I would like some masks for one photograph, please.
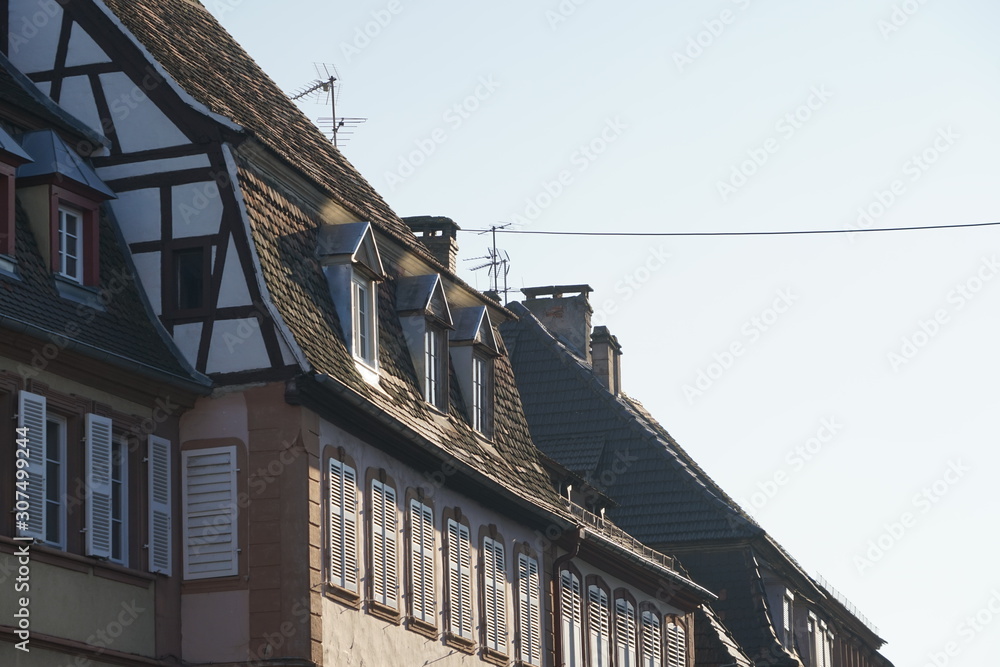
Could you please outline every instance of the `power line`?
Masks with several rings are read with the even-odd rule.
[[[948,225],[933,225],[909,227],[847,229],[799,230],[710,232],[602,232],[517,229],[495,229],[496,233],[579,236],[643,237],[725,236],[760,236],[822,234],[845,234],[879,232],[892,232],[949,229],[995,226],[1000,226],[1000,221],[995,222],[971,223]],[[482,233],[493,231],[492,229],[459,229],[463,232]]]

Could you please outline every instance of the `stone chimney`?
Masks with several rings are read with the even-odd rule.
[[[618,396],[621,392],[621,348],[616,336],[610,334],[607,326],[599,326],[594,329],[591,339],[592,364],[595,375],[613,395]]]
[[[414,216],[402,218],[421,243],[422,243],[437,260],[455,274],[458,253],[457,232],[460,228],[454,221],[447,217],[439,216]]]
[[[527,298],[523,304],[550,332],[569,346],[580,358],[590,362],[590,336],[592,308],[589,303],[589,293],[593,291],[589,285],[556,286],[523,288],[522,292]]]

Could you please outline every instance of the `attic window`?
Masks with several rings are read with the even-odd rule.
[[[369,369],[377,369],[378,351],[378,304],[376,283],[383,279],[384,272],[372,227],[367,221],[336,225],[325,225],[318,230],[318,245],[317,252],[326,277],[332,300],[337,313],[347,346],[355,360]]]
[[[19,166],[16,172],[16,185],[22,196],[35,237],[40,240],[42,253],[46,255],[53,273],[73,283],[95,287],[99,282],[99,208],[102,202],[115,197],[90,166],[53,131],[44,130],[24,134],[20,145],[33,161]]]
[[[195,247],[178,248],[172,251],[172,269],[173,277],[172,284],[174,305],[177,311],[182,311],[188,315],[204,312],[209,301],[208,289],[211,251],[210,246],[200,245]]]
[[[13,257],[15,250],[15,175],[17,167],[33,160],[9,134],[0,127],[0,255]],[[13,268],[12,264],[4,268],[9,270]]]
[[[451,356],[465,401],[469,423],[476,431],[490,438],[493,430],[494,396],[494,369],[495,359],[500,353],[499,348],[487,310],[485,306],[463,308],[455,312],[455,329],[450,334]]]
[[[448,408],[449,380],[448,347],[448,330],[453,329],[451,312],[446,299],[441,278],[437,274],[401,278],[397,283],[396,290],[397,309],[423,398],[428,403],[445,412]]]

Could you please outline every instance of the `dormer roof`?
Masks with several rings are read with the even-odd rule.
[[[455,328],[450,334],[450,341],[454,344],[473,344],[481,347],[495,356],[500,354],[499,346],[492,326],[486,306],[473,306],[456,310],[454,314],[455,320]]]
[[[402,315],[411,314],[421,314],[425,316],[432,317],[449,327],[453,326],[452,314],[446,298],[440,274],[428,274],[419,276],[409,276],[398,279],[396,287],[397,312]]]
[[[349,263],[362,266],[374,279],[382,280],[385,274],[371,224],[366,222],[360,222],[322,226],[319,231],[317,252],[324,263]]]
[[[58,183],[71,189],[82,190],[81,194],[85,194],[100,200],[115,199],[116,195],[97,175],[95,171],[52,130],[41,130],[27,133],[21,138],[21,146],[33,161],[17,168],[17,178],[27,181],[36,179],[40,181],[50,178],[57,179]]]
[[[13,137],[0,127],[0,157],[3,157],[5,162],[17,165],[33,161],[30,155],[28,155]]]

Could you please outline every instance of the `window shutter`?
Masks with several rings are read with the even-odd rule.
[[[488,648],[504,653],[507,651],[506,598],[505,552],[502,544],[490,538],[484,538],[483,546],[484,552],[484,592],[486,631],[486,644]]]
[[[661,667],[661,659],[660,655],[661,651],[662,638],[659,619],[655,613],[650,611],[644,611],[642,614],[642,659],[641,663],[642,667]]]
[[[398,579],[397,564],[397,529],[396,494],[394,489],[385,485],[377,480],[373,480],[372,491],[373,506],[372,529],[373,569],[373,596],[375,601],[394,608],[398,606],[397,583]]]
[[[329,524],[330,542],[330,583],[354,592],[358,592],[357,533],[357,479],[355,469],[331,458],[329,470],[329,502],[330,520]]]
[[[669,623],[666,628],[667,650],[667,667],[686,667],[686,636],[685,629],[681,626],[674,623]]]
[[[627,599],[619,598],[616,602],[616,617],[617,667],[635,667],[636,635],[636,618],[634,606]]]
[[[149,542],[148,550],[149,570],[169,576],[172,574],[172,532],[170,450],[170,441],[159,437],[149,436],[148,468]]]
[[[46,533],[45,491],[46,481],[46,397],[23,391],[19,395],[18,424],[18,440],[27,439],[27,468],[28,474],[27,485],[16,485],[16,490],[27,495],[27,515],[26,527],[18,528],[18,535],[44,541]],[[24,500],[24,496],[15,494],[18,500]]]
[[[588,620],[591,655],[591,666],[596,667],[610,667],[610,608],[608,595],[606,591],[597,585],[591,585],[588,589]]]
[[[581,634],[582,624],[582,601],[580,579],[573,573],[564,569],[561,578],[561,615],[563,664],[567,667],[582,667],[583,663],[582,638]]]
[[[454,634],[467,638],[472,638],[472,593],[471,570],[471,537],[469,528],[450,519],[448,523],[449,595],[449,628]]]
[[[522,662],[533,665],[540,665],[541,649],[540,629],[541,625],[540,610],[540,587],[538,561],[523,554],[519,554],[518,563],[518,573],[519,643],[520,658]]]
[[[184,579],[196,579],[227,576],[238,574],[236,511],[236,449],[232,446],[182,452],[184,480],[183,493]]]
[[[411,548],[412,616],[427,623],[435,623],[434,555],[434,532],[433,513],[431,508],[414,499],[410,503],[411,534],[410,539]]]
[[[93,414],[87,414],[85,420],[86,494],[86,545],[87,555],[102,558],[111,558],[111,521],[112,485],[111,478],[112,456],[112,421],[108,418]]]

